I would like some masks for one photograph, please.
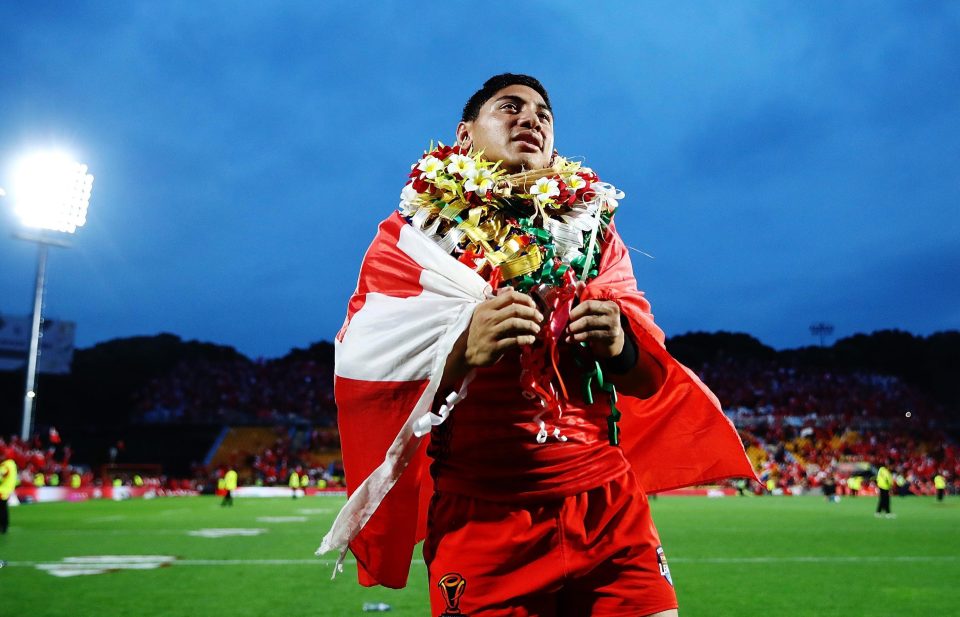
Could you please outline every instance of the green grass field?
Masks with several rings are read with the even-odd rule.
[[[361,615],[363,602],[387,602],[395,615],[429,616],[425,570],[418,552],[406,590],[366,589],[356,584],[355,565],[347,562],[344,574],[331,582],[331,561],[314,558],[312,553],[343,500],[335,497],[292,499],[237,499],[234,508],[221,508],[214,497],[184,497],[134,501],[39,504],[11,508],[11,531],[0,539],[0,558],[8,563],[0,572],[0,616],[145,617]],[[875,498],[848,498],[835,505],[814,497],[662,498],[653,502],[654,514],[669,561],[684,617],[717,617],[759,614],[770,616],[960,616],[956,592],[960,579],[960,499],[952,497],[940,505],[931,498],[893,499],[896,520],[874,518]],[[173,556],[177,560],[164,567],[58,577],[50,570],[92,568],[99,556]],[[258,535],[211,538],[189,535],[190,531],[212,528],[262,529]]]

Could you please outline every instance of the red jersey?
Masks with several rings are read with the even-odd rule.
[[[559,422],[549,417],[551,430],[558,428],[563,440],[550,434],[544,443],[538,443],[536,436],[539,430],[537,418],[543,411],[537,402],[523,397],[518,381],[521,369],[518,352],[506,355],[493,366],[481,369],[469,386],[469,394],[444,423],[434,429],[427,454],[433,458],[431,473],[437,490],[494,501],[525,502],[538,499],[570,496],[601,485],[625,473],[629,467],[621,449],[610,445],[606,417],[611,411],[605,395],[591,405],[584,404],[577,388],[572,388],[570,400],[560,401],[563,412]],[[562,372],[566,383],[579,385],[579,375],[572,363],[563,363]]]

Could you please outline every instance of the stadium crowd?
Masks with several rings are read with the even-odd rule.
[[[57,430],[51,428],[45,438],[40,434],[35,434],[28,440],[23,440],[18,436],[11,436],[7,439],[0,438],[0,459],[9,459],[14,461],[17,467],[20,484],[27,484],[39,487],[46,486],[71,486],[75,488],[92,485],[95,479],[89,468],[81,465],[75,466],[71,463],[72,449],[69,445],[64,445]]]
[[[36,488],[57,487],[76,489],[98,488],[106,486],[118,487],[123,486],[172,491],[193,489],[193,484],[189,479],[171,478],[161,473],[160,465],[128,466],[111,464],[95,470],[91,466],[72,461],[73,451],[70,445],[65,444],[56,428],[51,428],[45,433],[35,433],[26,441],[15,435],[0,439],[0,460],[12,460],[17,468],[17,486],[31,486]],[[116,444],[122,450],[123,442]]]
[[[333,395],[333,365],[311,357],[300,355],[265,361],[251,361],[244,358],[222,361],[199,359],[181,362],[169,373],[153,378],[135,397],[136,415],[144,422],[211,423],[246,423],[271,424],[299,422],[328,427],[336,424],[336,410]]]
[[[835,487],[840,494],[850,492],[849,479],[864,478],[862,492],[872,491],[871,478],[876,468],[885,463],[895,472],[900,493],[933,494],[933,477],[941,472],[949,481],[951,492],[960,492],[960,449],[947,433],[944,410],[920,391],[894,376],[788,366],[772,361],[721,358],[702,364],[697,373],[713,389],[739,431],[762,482],[756,492],[801,493]],[[207,485],[228,467],[237,469],[244,484],[285,486],[294,471],[311,486],[339,486],[343,479],[342,465],[335,453],[339,449],[331,361],[305,351],[269,361],[195,359],[181,362],[173,370],[152,379],[135,394],[135,420],[146,423],[186,423],[273,427],[274,436],[269,445],[235,451],[212,468],[195,465],[192,486]],[[0,452],[14,459],[21,472],[21,482],[63,483],[78,472],[84,486],[102,480],[71,462],[72,453],[53,429],[44,440],[38,435],[26,443],[15,437],[0,441]]]
[[[243,483],[258,486],[289,485],[291,475],[295,473],[298,479],[298,489],[312,486],[320,488],[336,488],[342,486],[344,474],[341,460],[322,454],[339,451],[339,435],[335,428],[313,427],[307,430],[291,429],[283,425],[274,428],[275,439],[271,445],[256,451],[242,451],[231,453],[228,461],[212,472],[219,478],[223,476],[228,468],[238,469]],[[212,475],[210,470],[201,467],[197,471],[198,480]]]
[[[800,369],[770,363],[721,360],[702,367],[700,375],[724,403],[727,414],[736,425],[763,484],[763,490],[792,494],[817,489],[849,493],[848,480],[853,477],[870,478],[874,467],[885,463],[893,469],[901,494],[934,494],[934,476],[942,472],[955,486],[960,475],[960,450],[942,427],[945,416],[943,409],[921,393],[896,377],[862,373],[837,373],[826,370]],[[868,482],[861,490],[873,490]]]

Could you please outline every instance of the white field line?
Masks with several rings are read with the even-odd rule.
[[[754,557],[745,557],[689,558],[677,557],[670,559],[670,563],[713,564],[746,564],[793,563],[844,563],[935,562],[960,560],[959,555],[944,555],[942,556],[806,556],[782,557],[776,556]],[[335,560],[329,559],[185,559],[167,562],[169,565],[196,566],[267,566],[310,565],[331,566],[335,564]],[[5,567],[33,567],[59,564],[63,562],[7,561]],[[423,559],[412,559],[411,564],[424,564]],[[346,559],[344,564],[357,564],[354,559]]]
[[[673,558],[668,561],[672,563],[710,563],[725,564],[808,563],[859,563],[863,562],[872,563],[901,562],[952,561],[960,559],[957,555],[944,555],[942,556],[784,556],[736,557],[727,557]]]
[[[102,516],[83,519],[83,522],[88,523],[94,523],[115,522],[127,519],[126,515],[109,515],[107,516]]]

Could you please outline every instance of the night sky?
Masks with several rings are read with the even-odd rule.
[[[235,347],[251,357],[273,357],[336,335],[364,253],[378,223],[396,207],[408,170],[432,139],[451,142],[462,105],[489,75],[507,71],[535,74],[549,90],[556,116],[556,146],[563,155],[577,157],[628,194],[615,218],[626,243],[655,257],[632,252],[636,274],[668,336],[696,330],[746,332],[779,349],[812,344],[811,322],[833,323],[834,338],[891,327],[921,334],[960,327],[960,2],[604,2],[358,2],[29,2],[0,3],[0,186],[9,186],[9,166],[18,155],[37,147],[66,147],[96,175],[87,224],[72,239],[73,247],[51,252],[45,315],[77,322],[78,347],[114,338],[163,332]],[[17,227],[9,198],[0,198],[0,315],[29,314],[37,247],[11,237]]]

